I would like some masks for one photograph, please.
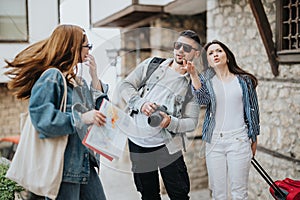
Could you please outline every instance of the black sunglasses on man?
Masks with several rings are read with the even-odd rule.
[[[197,48],[193,48],[191,45],[179,42],[174,42],[174,49],[179,50],[183,45],[183,50],[188,53],[191,52],[192,49],[196,50],[195,51],[199,50]]]

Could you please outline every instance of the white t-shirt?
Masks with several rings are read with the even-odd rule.
[[[216,114],[215,118],[216,122],[214,132],[220,132],[233,131],[241,128],[245,126],[244,118],[243,101],[242,89],[236,76],[228,82],[223,82],[216,76],[212,77],[213,88],[215,93],[216,99]]]

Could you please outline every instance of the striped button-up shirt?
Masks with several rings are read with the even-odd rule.
[[[202,129],[202,136],[203,140],[210,143],[215,126],[216,103],[216,99],[211,79],[215,75],[215,71],[211,68],[210,68],[199,75],[200,80],[202,84],[201,88],[197,90],[192,86],[192,90],[193,94],[196,98],[196,101],[201,105],[206,105],[206,110],[205,117]],[[237,75],[238,79],[242,89],[244,110],[244,119],[248,129],[248,137],[254,142],[256,141],[256,137],[260,134],[259,113],[259,109],[256,90],[255,89],[250,78],[245,75]]]

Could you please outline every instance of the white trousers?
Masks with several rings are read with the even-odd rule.
[[[208,173],[209,183],[210,188],[212,191],[212,200],[227,200],[230,194],[232,200],[248,200],[248,180],[251,161],[252,156],[251,145],[250,141],[247,135],[247,129],[244,128],[236,131],[223,133],[214,133],[212,139],[211,143],[206,143],[206,161]],[[228,195],[228,188],[231,191]]]

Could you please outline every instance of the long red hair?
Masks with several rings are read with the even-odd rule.
[[[10,69],[5,74],[11,79],[8,83],[8,88],[13,90],[17,98],[22,99],[26,99],[30,97],[32,88],[34,84],[43,72],[47,69],[53,67],[57,68],[68,75],[71,78],[75,78],[77,70],[77,63],[82,62],[81,57],[81,53],[82,45],[86,39],[85,31],[81,27],[74,25],[59,25],[53,32],[49,38],[35,43],[23,50],[12,61],[4,60],[8,64],[4,67]]]

